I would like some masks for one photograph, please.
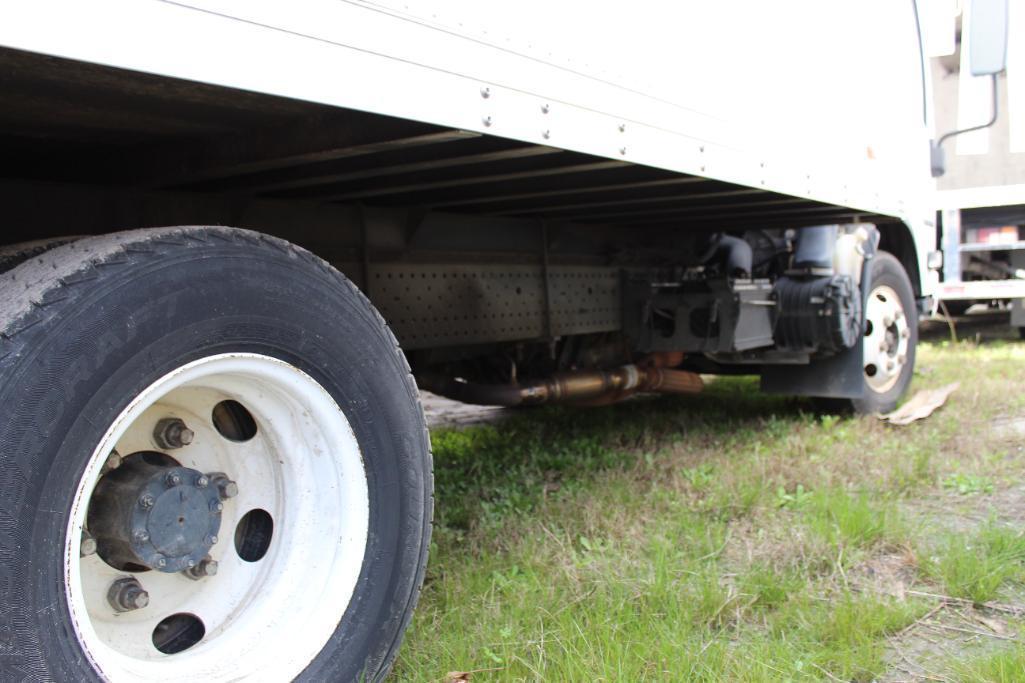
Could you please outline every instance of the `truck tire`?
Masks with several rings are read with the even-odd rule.
[[[19,243],[0,247],[0,275],[32,257],[40,255],[51,249],[78,239],[80,237],[58,237]]]
[[[51,249],[0,276],[0,679],[36,681],[377,681],[387,673],[413,610],[424,577],[433,503],[431,458],[425,422],[407,362],[380,316],[351,283],[319,258],[284,241],[248,231],[215,226],[133,231],[83,239]]]
[[[864,398],[852,400],[852,406],[857,413],[874,414],[893,410],[901,396],[906,392],[913,375],[918,332],[915,297],[908,275],[899,261],[889,253],[881,252],[872,260],[871,290],[868,297],[865,313],[864,360],[863,364],[865,387]]]

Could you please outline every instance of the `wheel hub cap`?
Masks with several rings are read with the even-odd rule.
[[[106,474],[98,483],[89,512],[89,528],[96,537],[99,555],[111,565],[120,568],[137,565],[167,573],[180,572],[194,567],[205,558],[217,540],[223,507],[216,487],[209,485],[209,477],[194,469],[164,464],[162,454],[142,453],[127,457],[122,466]],[[124,505],[123,501],[133,501],[133,505]]]

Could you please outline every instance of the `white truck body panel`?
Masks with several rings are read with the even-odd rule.
[[[383,114],[567,149],[901,218],[915,235],[924,295],[930,292],[936,276],[924,264],[934,242],[933,185],[928,172],[928,142],[933,134],[915,3],[883,0],[831,3],[801,0],[779,3],[739,0],[718,3],[646,1],[640,4],[565,2],[478,3],[467,0],[439,0],[407,6],[397,1],[305,0],[283,3],[266,0],[100,0],[90,3],[38,0],[0,6],[0,46]]]
[[[988,301],[1018,299],[1025,299],[1025,280],[1007,279],[1009,280],[983,280],[967,282],[958,281],[941,283],[936,295],[937,300],[957,300]]]
[[[1025,204],[1025,183],[997,186],[986,186],[962,188],[936,191],[936,210],[977,208],[984,207],[1007,206],[1021,204]]]

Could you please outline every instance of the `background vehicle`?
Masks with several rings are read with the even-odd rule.
[[[946,173],[937,181],[937,207],[939,211],[940,243],[944,258],[941,281],[935,297],[951,315],[962,314],[975,304],[1012,307],[1012,325],[1025,330],[1025,309],[1021,306],[1025,291],[1025,118],[1020,114],[1025,107],[1025,54],[1020,47],[1025,31],[1025,15],[1011,7],[1007,71],[999,76],[998,109],[1006,113],[991,127],[958,137],[952,146]],[[967,63],[968,51],[963,48],[960,18],[951,14],[944,24],[946,31],[938,34],[930,53],[937,123],[940,130],[971,127],[989,119],[994,102],[986,78],[971,77]]]
[[[935,231],[928,164],[931,127],[927,79],[914,4],[889,2],[648,5],[438,3],[412,9],[395,2],[104,1],[92,3],[20,2],[0,8],[4,224],[0,308],[0,519],[0,669],[31,679],[194,680],[374,680],[386,672],[416,601],[426,559],[432,506],[429,445],[413,382],[463,400],[514,405],[560,400],[600,404],[639,391],[696,392],[700,373],[758,373],[767,391],[840,398],[865,411],[890,408],[909,384],[914,362],[916,311],[938,280],[925,264]]]

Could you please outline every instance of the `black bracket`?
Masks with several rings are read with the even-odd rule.
[[[863,398],[865,390],[864,371],[864,336],[863,333],[852,347],[834,355],[821,358],[814,358],[806,365],[773,365],[763,366],[761,377],[761,390],[765,393],[832,398],[857,399]],[[870,237],[863,245],[865,259],[862,266],[861,280],[862,314],[862,331],[864,328],[868,299],[872,286],[871,277],[872,265],[879,243],[878,229],[865,227],[870,230]]]

